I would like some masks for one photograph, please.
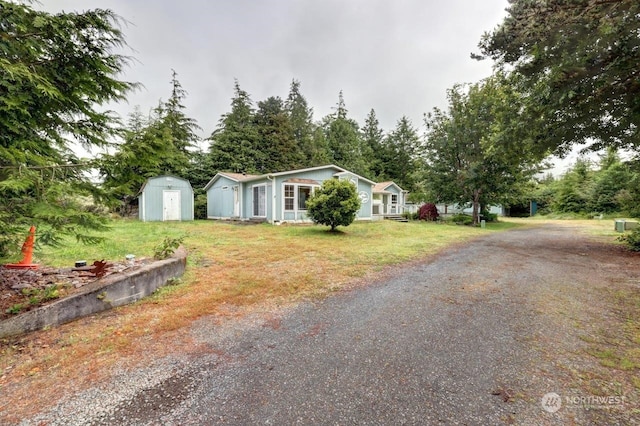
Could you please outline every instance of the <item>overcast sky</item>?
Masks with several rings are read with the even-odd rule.
[[[129,103],[117,106],[117,111],[125,117],[137,104],[146,112],[170,95],[171,68],[178,72],[178,79],[188,94],[185,103],[187,115],[195,119],[203,129],[202,137],[210,136],[223,113],[229,112],[235,78],[256,104],[270,96],[286,98],[292,78],[301,81],[301,91],[314,111],[314,120],[318,121],[335,107],[341,89],[350,115],[362,125],[366,116],[373,107],[384,130],[392,130],[398,120],[405,114],[422,133],[422,116],[434,107],[446,107],[446,90],[456,83],[475,82],[491,74],[490,61],[479,62],[471,59],[483,32],[491,30],[503,20],[508,0],[181,0],[44,0],[40,6],[51,12],[76,11],[99,8],[110,9],[129,22],[123,29],[129,48],[124,53],[136,59],[125,71],[124,79],[142,83],[145,87],[129,96]]]

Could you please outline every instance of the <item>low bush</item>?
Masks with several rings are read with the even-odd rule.
[[[461,213],[452,216],[449,220],[454,223],[460,225],[472,225],[473,223],[473,219],[471,216]]]
[[[403,218],[410,220],[418,220],[418,213],[407,212],[403,212],[402,215]]]
[[[496,222],[498,219],[498,214],[486,212],[481,215],[481,218],[487,222]]]
[[[622,235],[617,240],[624,242],[631,251],[640,252],[640,228],[636,228],[630,233]]]

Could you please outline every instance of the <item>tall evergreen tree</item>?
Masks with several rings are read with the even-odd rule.
[[[311,154],[311,162],[307,165],[311,167],[314,166],[325,165],[331,162],[329,149],[326,137],[323,129],[321,125],[315,125],[314,128],[312,142],[313,140],[313,148]]]
[[[172,69],[172,75],[171,84],[172,88],[171,95],[167,101],[161,106],[162,110],[158,112],[162,119],[162,126],[169,129],[173,144],[178,151],[185,154],[188,158],[192,149],[195,149],[200,139],[198,133],[201,129],[196,120],[187,116],[184,111],[185,107],[183,103],[186,98],[187,94],[178,80],[176,71]]]
[[[210,141],[209,154],[211,158],[212,172],[225,171],[255,173],[259,172],[259,161],[261,154],[258,150],[258,134],[254,118],[254,108],[249,94],[240,88],[239,82],[235,79],[234,88],[234,96],[231,102],[231,111],[220,118],[218,126],[208,139]]]
[[[599,171],[595,175],[594,183],[591,193],[590,210],[594,212],[609,213],[620,211],[622,209],[621,198],[624,192],[628,190],[630,181],[632,180],[633,175],[628,166],[622,162],[616,149],[610,147],[607,151],[601,158]]]
[[[421,139],[417,130],[405,115],[398,122],[395,129],[388,135],[384,142],[382,151],[385,155],[383,166],[384,170],[384,174],[388,179],[392,180],[405,189],[412,191],[416,191],[417,178],[416,174],[419,168],[419,162],[421,151]]]
[[[98,9],[77,13],[50,13],[34,10],[31,2],[14,2],[1,0],[0,5],[1,50],[0,61],[0,186],[0,258],[19,247],[30,225],[36,225],[39,243],[58,241],[59,234],[70,234],[83,239],[88,228],[101,227],[101,219],[90,213],[78,199],[77,195],[97,195],[96,189],[89,181],[80,160],[71,152],[71,140],[78,141],[86,147],[104,146],[120,127],[117,118],[102,106],[122,100],[136,85],[118,79],[128,61],[126,57],[115,53],[126,42],[118,26],[119,18],[110,11]]]
[[[260,173],[276,172],[300,168],[305,165],[305,157],[294,137],[294,133],[290,117],[285,111],[283,101],[278,97],[270,97],[264,101],[259,101],[255,119],[258,136],[258,151],[261,155],[257,159],[257,168]]]
[[[321,164],[316,163],[318,156],[317,147],[314,141],[315,126],[313,122],[313,109],[309,107],[306,98],[300,93],[300,82],[294,79],[291,84],[290,89],[285,105],[285,109],[288,113],[291,124],[294,139],[298,145],[298,149],[303,153],[304,157],[303,166],[308,167],[316,166]]]
[[[176,72],[172,70],[171,95],[166,102],[159,101],[158,105],[148,117],[144,117],[139,108],[132,113],[123,140],[113,155],[104,154],[98,162],[99,170],[104,180],[103,186],[112,199],[112,206],[119,207],[124,215],[128,213],[130,204],[134,201],[141,186],[148,178],[163,174],[170,174],[185,177],[189,170],[192,151],[198,140],[196,132],[200,129],[195,120],[186,116],[183,103],[186,95],[177,78]]]
[[[362,154],[363,148],[362,138],[356,121],[348,117],[348,111],[346,108],[342,91],[340,91],[339,98],[335,112],[327,116],[323,121],[323,126],[329,151],[329,158],[332,163],[366,177],[370,174],[368,167]]]
[[[377,180],[383,180],[387,178],[385,175],[385,158],[383,150],[384,148],[384,131],[381,129],[374,109],[372,108],[367,116],[365,120],[365,124],[362,130],[363,143],[368,148],[369,156],[367,161],[372,179]]]
[[[593,191],[594,172],[591,168],[591,163],[587,160],[583,158],[579,158],[571,169],[557,181],[557,189],[552,206],[554,211],[564,213],[585,213],[589,211],[590,198]]]

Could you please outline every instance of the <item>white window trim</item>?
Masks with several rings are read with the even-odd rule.
[[[283,182],[282,187],[282,209],[283,219],[285,213],[293,213],[297,219],[299,212],[306,212],[308,209],[299,209],[299,187],[307,187],[311,188],[310,196],[313,195],[316,189],[320,188],[320,185],[313,184],[299,183],[291,183]],[[286,206],[285,199],[285,188],[287,185],[294,186],[294,195],[293,200],[294,210],[288,210],[284,207]],[[290,196],[286,198],[291,198]]]

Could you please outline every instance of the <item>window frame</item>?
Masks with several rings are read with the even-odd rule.
[[[292,213],[305,212],[307,211],[306,202],[313,194],[317,188],[321,186],[307,183],[283,183],[282,198],[283,213]],[[305,201],[305,207],[300,205],[301,198],[300,196],[302,188],[308,188],[308,192]],[[289,193],[289,186],[293,194]],[[288,202],[291,202],[289,209]]]

